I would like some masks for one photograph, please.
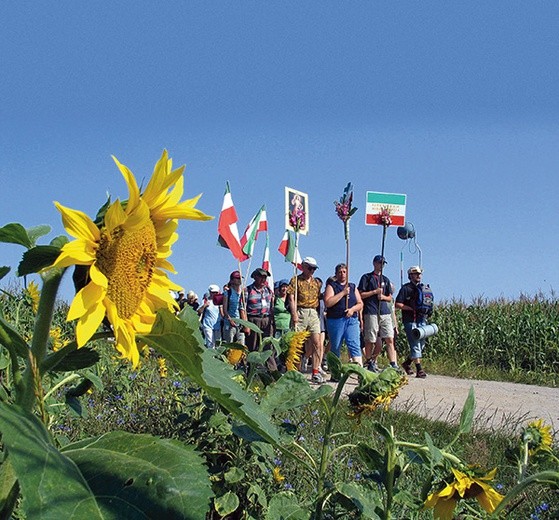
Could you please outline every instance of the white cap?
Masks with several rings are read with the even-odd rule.
[[[302,261],[303,264],[306,264],[312,267],[318,268],[318,266],[317,262],[314,257],[306,256]]]
[[[208,290],[210,293],[213,292],[219,293],[220,290],[218,285],[214,284],[211,284],[208,289]]]
[[[419,266],[412,266],[407,270],[408,275],[413,273],[417,273],[421,274],[423,271],[421,267]]]

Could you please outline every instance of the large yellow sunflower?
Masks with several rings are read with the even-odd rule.
[[[173,308],[175,304],[170,291],[181,289],[169,279],[165,270],[174,273],[174,269],[167,259],[171,254],[171,247],[178,237],[177,231],[178,219],[207,220],[213,218],[194,208],[200,196],[180,202],[184,189],[183,167],[172,170],[172,161],[165,150],[155,166],[153,174],[145,190],[141,193],[134,176],[130,170],[113,157],[126,182],[129,192],[128,200],[122,203],[118,199],[108,207],[101,223],[97,225],[83,212],[67,208],[55,201],[56,206],[61,213],[64,226],[67,232],[76,239],[65,245],[55,263],[54,267],[67,267],[73,265],[89,265],[88,284],[77,293],[69,309],[68,320],[78,320],[76,331],[78,346],[83,346],[97,330],[106,315],[114,330],[117,350],[136,366],[139,360],[139,352],[136,343],[136,333],[149,333],[155,318],[155,312],[161,308]]]
[[[486,512],[492,513],[504,497],[496,491],[487,483],[495,478],[496,468],[484,476],[472,476],[458,470],[451,468],[454,475],[454,481],[447,485],[440,491],[430,494],[425,503],[425,508],[434,508],[434,518],[441,520],[452,520],[454,516],[453,512],[458,501],[464,499],[475,498]]]

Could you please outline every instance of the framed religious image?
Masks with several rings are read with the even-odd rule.
[[[304,235],[307,235],[309,230],[309,211],[308,194],[299,191],[285,186],[285,226],[287,230],[291,230]]]

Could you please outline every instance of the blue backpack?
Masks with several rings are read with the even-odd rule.
[[[417,287],[418,292],[416,304],[416,312],[421,315],[429,316],[433,313],[434,299],[433,293],[429,285],[419,284],[415,287]]]

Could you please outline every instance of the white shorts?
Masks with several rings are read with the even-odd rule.
[[[380,315],[380,332],[379,329],[378,314],[364,314],[363,318],[364,320],[364,341],[371,343],[375,343],[379,335],[382,338],[394,338],[394,326],[391,315],[389,314]]]

